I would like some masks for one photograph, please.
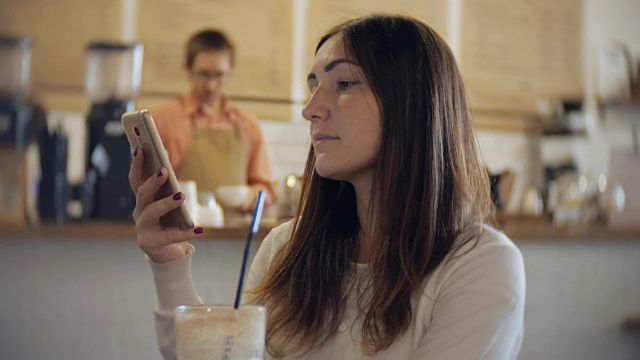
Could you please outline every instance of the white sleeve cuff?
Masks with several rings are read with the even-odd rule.
[[[191,274],[191,266],[192,254],[196,249],[189,243],[186,256],[180,259],[165,263],[154,263],[146,256],[147,260],[151,267],[158,297],[158,309],[168,311],[173,311],[178,305],[190,305],[201,304],[202,301],[195,290]]]

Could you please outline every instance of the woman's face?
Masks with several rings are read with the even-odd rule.
[[[305,119],[310,120],[310,132],[316,157],[315,168],[320,176],[335,180],[348,181],[356,186],[360,182],[371,182],[374,173],[380,147],[381,127],[381,112],[375,96],[362,71],[355,61],[346,55],[341,35],[337,34],[328,39],[318,50],[307,81],[311,96],[302,113]]]

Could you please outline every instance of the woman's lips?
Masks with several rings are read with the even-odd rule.
[[[327,134],[321,133],[315,133],[317,134],[313,134],[313,140],[314,144],[318,144],[324,142],[332,140],[336,140],[340,138],[339,137],[333,136]]]

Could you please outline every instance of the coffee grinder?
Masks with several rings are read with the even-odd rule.
[[[132,158],[130,146],[120,121],[121,115],[134,110],[134,101],[138,96],[140,87],[143,50],[142,44],[125,44],[97,42],[89,44],[86,50],[86,91],[91,103],[91,108],[87,118],[88,139],[87,148],[87,170],[82,201],[84,210],[84,217],[96,219],[130,219],[134,205],[134,197],[128,182],[128,173]],[[86,189],[92,189],[92,194],[87,194]]]
[[[42,107],[38,105],[32,100],[30,90],[30,80],[32,45],[32,38],[27,36],[15,37],[0,35],[0,169],[0,224],[7,226],[23,226],[29,223],[37,222],[36,197],[39,173],[39,165],[38,148],[36,142],[38,135],[46,126],[46,115]]]

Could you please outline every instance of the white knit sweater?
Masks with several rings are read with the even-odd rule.
[[[477,241],[464,242],[458,239],[455,244],[462,244],[454,257],[445,259],[423,282],[423,291],[415,294],[412,299],[412,318],[408,330],[388,348],[374,356],[378,360],[402,360],[406,359],[453,360],[477,359],[498,360],[516,359],[522,342],[525,289],[524,263],[520,251],[505,235],[485,225]],[[195,291],[190,273],[193,248],[185,258],[170,263],[160,264],[151,263],[158,296],[158,303],[155,308],[156,330],[161,351],[165,359],[176,359],[173,314],[175,306],[186,304],[202,304],[202,300]],[[303,359],[368,359],[360,350],[360,324],[355,321],[357,314],[355,303],[350,301],[343,320],[336,335],[328,343],[306,355]],[[251,289],[260,284],[275,254],[289,238],[290,223],[286,223],[272,230],[263,242],[251,266],[245,289]],[[360,277],[368,271],[366,265],[358,265],[355,276]]]

